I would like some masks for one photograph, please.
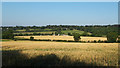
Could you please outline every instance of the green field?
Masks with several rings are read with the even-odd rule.
[[[24,29],[22,30],[15,30],[21,32],[26,31],[25,29]]]
[[[57,31],[50,31],[53,29],[44,29],[44,31],[36,32],[21,32],[26,30],[15,30],[20,32],[18,33],[13,33],[16,34],[21,34],[19,33],[26,34],[31,34],[36,33],[49,34],[55,33]],[[61,32],[66,35],[69,33],[76,33],[83,34],[84,32],[85,31],[75,30],[62,30]],[[89,36],[90,35],[92,34],[88,32]],[[35,29],[31,29],[29,30],[33,30]]]
[[[72,33],[76,33],[83,34],[84,32],[85,31],[73,30],[62,30],[64,31],[60,31],[65,34]]]

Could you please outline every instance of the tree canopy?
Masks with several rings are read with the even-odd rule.
[[[107,35],[107,41],[110,42],[116,42],[117,38],[118,38],[118,34],[114,32],[109,32]]]
[[[73,35],[74,41],[78,41],[82,38],[80,38],[80,34],[78,33],[73,33]]]

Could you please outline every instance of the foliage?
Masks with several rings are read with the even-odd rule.
[[[62,30],[61,32],[67,35],[68,33],[72,33],[70,34],[75,33],[83,34],[84,32],[85,31],[75,30]]]
[[[72,36],[72,34],[70,33],[67,34],[70,36]]]
[[[55,35],[58,35],[58,32],[55,32]]]
[[[73,35],[74,41],[78,41],[82,38],[80,38],[80,34],[78,33],[73,33]]]
[[[34,40],[34,36],[33,38],[31,35],[30,40]]]
[[[4,29],[2,32],[2,39],[13,39],[14,38],[13,31],[14,30],[8,29]]]
[[[117,37],[118,39],[118,34],[114,32],[109,32],[107,35],[107,41],[110,42],[116,42]]]
[[[59,35],[63,34],[67,34],[66,35],[69,33],[72,33],[70,34],[74,33],[78,33],[84,36],[89,36],[98,37],[105,36],[108,34],[106,33],[113,32],[118,32],[120,36],[120,32],[117,31],[120,29],[120,28],[118,28],[120,25],[87,25],[83,26],[69,25],[49,25],[45,26],[17,26],[13,27],[12,25],[12,27],[6,26],[3,27],[2,25],[2,29],[4,29],[8,28],[13,30],[15,34],[16,33],[20,33],[18,34],[19,36],[21,32],[22,34],[27,32],[31,32],[35,34],[33,35],[41,35],[39,34],[43,35],[41,34],[46,35],[48,35],[48,33],[49,32],[51,32],[51,34],[49,34],[49,35],[53,35],[52,32],[56,32],[56,35],[61,34]],[[29,36],[29,34],[26,34],[26,36]],[[41,32],[46,32],[44,34]],[[86,34],[89,33],[89,35]]]
[[[94,40],[94,44],[95,43],[98,41]]]
[[[90,35],[86,32],[85,32],[81,35],[84,36],[88,36]]]

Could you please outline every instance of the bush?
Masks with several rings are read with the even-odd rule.
[[[34,40],[34,36],[33,38],[31,35],[30,40]]]
[[[94,40],[93,42],[96,43],[98,41]]]
[[[108,41],[103,41],[104,43],[108,43]]]
[[[109,32],[107,35],[107,41],[110,42],[116,42],[116,40],[118,37],[117,33],[113,32]]]
[[[16,37],[15,39],[14,37],[14,41],[17,41]]]
[[[98,43],[102,43],[102,41],[100,40],[98,40]]]
[[[80,34],[78,33],[73,33],[74,42],[75,40],[76,42],[80,40],[81,38],[80,39]]]

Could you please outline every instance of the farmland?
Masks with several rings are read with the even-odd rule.
[[[3,57],[3,66],[6,65],[6,66],[13,65],[26,65],[28,66],[32,64],[33,65],[38,66],[43,63],[43,65],[49,65],[50,63],[54,63],[58,65],[63,65],[61,64],[69,65],[67,66],[74,64],[72,65],[78,64],[78,66],[82,64],[83,65],[107,66],[114,66],[118,65],[118,43],[86,43],[81,43],[63,42],[58,42],[34,41],[5,41],[1,43],[3,44],[2,45]],[[44,64],[43,60],[44,61],[49,61],[48,63]],[[42,59],[39,57],[44,57],[43,56],[47,58]],[[59,58],[59,60],[55,60],[58,58]],[[50,57],[52,58],[49,58]],[[41,60],[43,61],[40,61]],[[71,63],[72,62],[74,63]]]
[[[2,30],[2,41],[2,48],[3,66],[46,66],[118,66],[118,43],[120,42],[118,38],[120,38],[118,36],[117,29],[115,25],[111,26],[75,26],[61,25],[55,26],[49,25],[47,26],[26,26],[8,27],[4,27]],[[77,39],[79,40],[74,40]],[[109,37],[109,41],[108,39]]]
[[[23,2],[23,0],[19,2],[13,2],[13,1],[9,3],[8,2],[3,0],[2,4],[1,2],[1,7],[2,11],[1,15],[0,36],[0,42],[1,46],[0,50],[2,55],[0,60],[2,61],[2,64],[1,64],[3,68],[12,67],[18,68],[20,66],[21,68],[24,67],[28,68],[30,65],[30,67],[39,68],[47,68],[45,67],[54,68],[59,68],[70,67],[77,68],[75,67],[81,68],[82,65],[82,68],[86,67],[97,68],[119,68],[120,66],[120,48],[119,50],[120,44],[119,46],[120,40],[120,24],[118,20],[119,19],[120,21],[120,14],[118,13],[120,9],[120,2],[91,2],[89,3],[90,0],[79,2],[72,0],[74,1],[70,1],[68,0],[67,2],[63,1],[58,2],[58,1],[53,2],[49,0],[49,2],[45,1],[40,2],[36,1],[32,1],[26,0],[28,2]]]
[[[73,37],[74,36],[33,36],[35,40],[36,39],[45,39],[58,40],[74,40]],[[82,36],[81,39],[81,41],[92,41],[97,40],[95,41],[102,40],[104,41],[108,39],[105,37],[86,37]],[[15,36],[15,38],[25,38],[30,39],[30,36]]]
[[[48,29],[40,30],[34,29],[30,29],[30,32],[27,32],[27,31],[23,29],[24,30],[15,30],[18,31],[13,34],[31,34],[36,33],[47,34],[51,34],[56,32],[58,31],[52,31],[52,29]],[[62,30],[61,33],[67,35],[69,33],[78,33],[82,35],[84,32],[85,31],[75,30]],[[87,32],[90,36],[92,34],[88,32]],[[36,30],[38,31],[33,31]]]

